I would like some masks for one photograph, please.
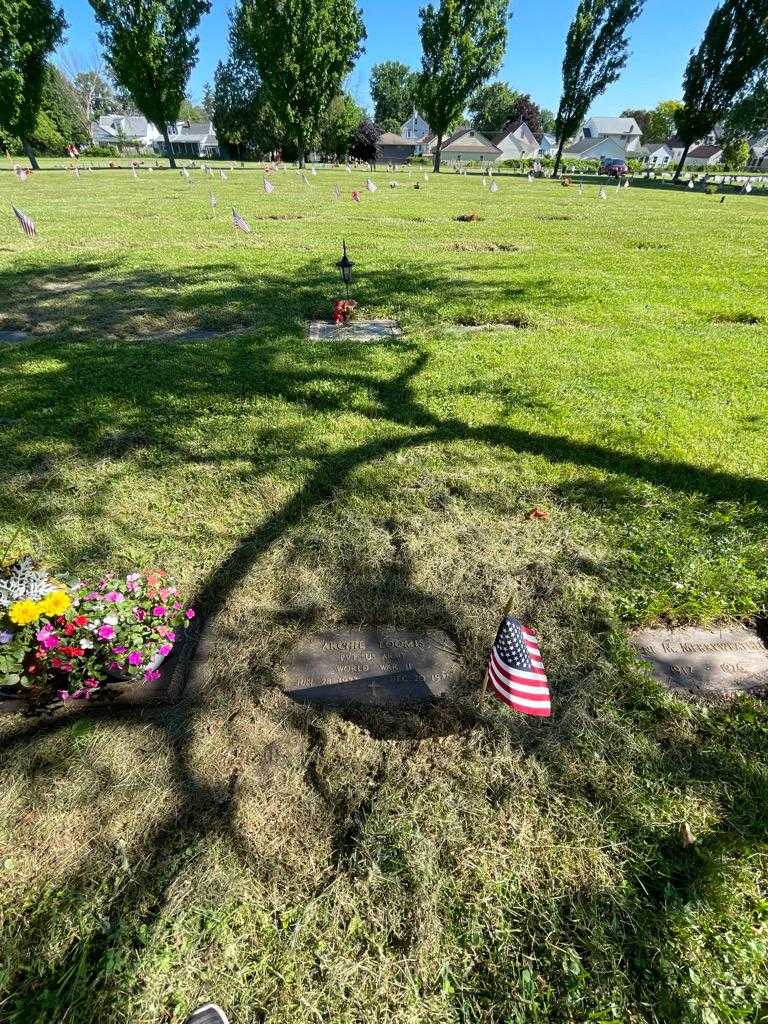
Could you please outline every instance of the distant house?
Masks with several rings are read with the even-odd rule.
[[[181,156],[193,158],[212,158],[218,155],[218,140],[211,122],[186,122],[174,122],[168,125],[169,139],[174,156]],[[165,145],[162,137],[154,143],[154,150],[160,154],[165,154]]]
[[[444,142],[441,150],[442,156],[446,161],[459,163],[473,161],[484,163],[491,162],[499,159],[502,151],[484,135],[478,131],[463,125]]]
[[[157,127],[142,116],[136,115],[108,114],[100,117],[90,125],[90,132],[93,143],[97,145],[122,145],[131,144],[143,148],[151,148],[156,141],[162,138],[161,134]]]
[[[598,160],[604,158],[626,159],[627,155],[624,145],[616,139],[611,137],[603,138],[583,138],[566,145],[563,150],[563,159]]]
[[[757,170],[768,169],[768,130],[753,137],[749,140],[750,148],[750,154],[749,161],[747,166],[753,170]]]
[[[552,133],[539,133],[534,136],[538,144],[538,155],[543,157],[546,156],[555,156],[557,149],[557,139]]]
[[[648,143],[643,145],[639,151],[638,155],[648,167],[665,167],[671,163],[674,158],[672,149],[665,142],[659,143]]]
[[[499,132],[490,137],[490,142],[500,150],[499,160],[522,159],[533,159],[539,152],[539,144],[535,136],[527,124],[521,119],[507,126]]]
[[[415,144],[401,136],[394,133],[382,133],[376,144],[376,161],[397,163],[406,161],[410,157],[414,155]]]
[[[677,136],[672,136],[666,140],[666,144],[672,153],[672,161],[676,164],[678,164],[681,158],[685,148],[685,143]]]
[[[690,149],[685,162],[686,166],[695,167],[708,167],[716,165],[720,163],[722,159],[722,146],[715,144],[703,144]]]
[[[414,109],[409,119],[401,126],[400,132],[400,136],[409,142],[415,143],[429,135],[431,131],[429,126],[422,116]]]
[[[622,157],[630,156],[640,150],[642,132],[634,118],[628,117],[610,117],[596,116],[590,118],[585,122],[577,139],[612,139],[623,147]]]

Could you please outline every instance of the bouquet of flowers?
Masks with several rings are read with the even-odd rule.
[[[333,322],[338,325],[344,325],[353,317],[357,306],[357,301],[349,299],[344,299],[334,301],[333,316]]]
[[[95,588],[80,581],[65,584],[55,580],[28,555],[0,572],[0,684],[6,692],[24,692],[37,698],[55,695],[59,700],[90,698],[110,680],[142,677],[150,682],[160,677],[158,666],[169,653],[187,622],[195,617],[194,609],[185,609],[177,591],[163,572],[131,573],[126,578],[103,578]]]

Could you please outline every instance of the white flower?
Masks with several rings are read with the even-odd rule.
[[[104,624],[115,626],[118,624],[119,620],[116,615],[106,615],[103,620]]]
[[[84,649],[89,649],[93,648],[93,641],[89,638],[84,637],[79,640],[79,646]]]

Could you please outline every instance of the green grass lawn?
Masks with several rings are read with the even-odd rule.
[[[760,1022],[768,1019],[768,710],[755,699],[711,707],[671,699],[629,655],[626,630],[637,624],[759,618],[768,598],[768,289],[765,284],[768,199],[637,188],[615,193],[506,178],[493,196],[473,177],[412,175],[352,202],[366,175],[321,170],[307,188],[293,171],[277,174],[275,195],[264,195],[259,172],[234,170],[226,180],[163,174],[41,172],[25,184],[0,174],[0,330],[29,332],[27,341],[0,344],[0,544],[40,551],[55,567],[87,575],[161,564],[181,581],[213,631],[212,673],[203,701],[173,708],[3,721],[0,802],[0,1019],[10,1024],[179,1022],[196,1002],[219,1000],[237,1024],[527,1024],[531,1022]],[[301,636],[341,623],[445,629],[461,648],[465,682],[449,707],[423,717],[344,717],[293,706],[276,687],[285,655]],[[519,616],[539,631],[553,692],[553,719],[535,722],[475,698],[489,644],[508,596]],[[366,346],[305,341],[306,320],[329,317],[343,237],[357,267],[353,292],[364,314],[398,318],[404,340]],[[18,231],[11,202],[37,220],[36,240]],[[248,237],[232,230],[231,205],[252,224]],[[697,839],[686,849],[679,835],[686,821]]]

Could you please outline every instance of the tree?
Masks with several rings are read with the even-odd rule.
[[[30,141],[41,103],[46,71],[46,57],[62,39],[66,24],[62,11],[55,8],[50,0],[4,0],[0,7],[0,127],[6,135],[16,137],[20,140],[33,168],[39,169]]]
[[[667,100],[659,102],[649,115],[647,127],[644,133],[644,141],[663,142],[672,136],[675,131],[675,111],[682,107],[682,103],[677,100]]]
[[[89,123],[104,114],[115,112],[115,100],[111,85],[99,71],[91,70],[78,72],[72,80],[72,87],[77,98],[84,117]]]
[[[512,108],[510,120],[512,123],[523,121],[528,125],[532,132],[537,133],[542,132],[541,121],[541,111],[537,104],[532,100],[529,94],[518,94]]]
[[[415,103],[417,76],[406,64],[398,61],[385,61],[373,65],[370,76],[370,91],[374,106],[374,121],[382,127],[388,123],[398,123],[395,131],[399,132],[401,127],[411,114]]]
[[[519,94],[503,82],[493,82],[478,89],[469,100],[468,109],[473,127],[482,132],[494,132],[499,130],[513,118],[513,106]]]
[[[241,53],[256,67],[268,98],[288,137],[296,143],[300,165],[304,166],[308,148],[316,140],[323,114],[362,51],[362,43],[366,36],[361,13],[354,0],[280,0],[241,0],[232,21]]]
[[[437,8],[430,2],[419,11],[421,20],[420,33],[422,48],[421,71],[418,78],[417,97],[420,108],[436,137],[434,156],[434,171],[440,172],[442,143],[451,124],[461,116],[469,99],[490,77],[498,72],[506,45],[508,9],[506,0],[440,0]]]
[[[713,12],[698,50],[692,51],[685,71],[683,85],[683,106],[675,112],[675,125],[684,147],[674,178],[679,178],[691,145],[711,131],[727,114],[734,101],[752,82],[768,62],[768,0],[725,0]]]
[[[376,145],[382,133],[377,125],[366,117],[358,126],[354,134],[350,150],[351,155],[358,159],[374,163],[376,159]]]
[[[750,152],[749,142],[744,138],[739,138],[735,137],[727,140],[723,147],[722,154],[722,162],[727,169],[736,171],[741,169],[748,163]]]
[[[327,156],[337,158],[346,156],[349,152],[357,128],[365,119],[365,112],[347,93],[342,93],[332,100],[322,117],[318,143],[320,151]]]
[[[543,107],[540,111],[540,131],[546,133],[553,133],[556,128],[556,116],[554,112]]]
[[[563,87],[555,125],[558,147],[552,175],[557,175],[565,142],[581,125],[592,103],[611,84],[616,81],[628,58],[627,27],[639,16],[645,0],[579,0],[576,13],[568,31],[562,67]]]
[[[60,70],[47,62],[44,74],[40,108],[34,129],[31,134],[31,140],[41,151],[63,153],[67,145],[74,144],[79,146],[90,141],[90,134],[87,120],[84,116],[79,99],[71,84]]]
[[[145,0],[141,3],[131,0],[90,0],[100,28],[99,39],[105,50],[106,59],[115,77],[128,91],[142,115],[155,124],[162,133],[171,168],[176,166],[168,131],[169,123],[176,121],[183,101],[188,78],[197,58],[198,38],[194,32],[203,14],[210,10],[210,0]]]
[[[204,88],[203,96],[201,105],[206,115],[209,119],[213,119],[214,107],[214,95],[213,90],[209,82],[206,82]]]
[[[284,131],[266,98],[257,72],[253,66],[233,55],[225,63],[219,62],[215,72],[213,96],[214,104],[212,120],[220,143],[233,150],[240,159],[253,155],[271,154],[281,147]]]
[[[639,109],[629,109],[622,111],[620,116],[624,118],[631,118],[635,120],[644,139],[647,133],[651,112],[645,109]]]
[[[768,71],[756,80],[753,87],[742,95],[733,106],[727,115],[723,128],[726,139],[760,133],[768,127]]]
[[[182,121],[195,122],[203,122],[207,120],[207,116],[206,112],[202,106],[195,104],[189,96],[185,96],[181,103],[177,119]]]

